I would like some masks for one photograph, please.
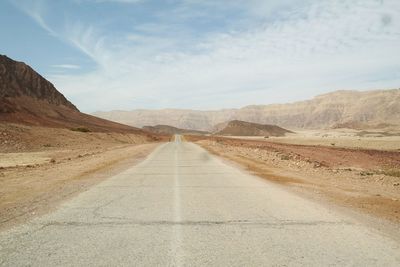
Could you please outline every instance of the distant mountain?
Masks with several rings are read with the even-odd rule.
[[[122,111],[98,112],[93,113],[93,115],[106,119],[137,127],[141,127],[149,125],[168,125],[183,129],[191,129],[205,131],[209,131],[218,123],[227,121],[234,114],[234,110],[210,111],[201,111],[181,109],[164,109],[160,110],[144,110]]]
[[[205,131],[201,131],[186,129],[182,129],[174,127],[167,125],[157,125],[155,126],[145,126],[141,128],[144,130],[153,133],[157,134],[166,135],[183,134],[202,135],[208,134],[209,133]]]
[[[182,110],[178,109],[121,111],[97,112],[94,115],[107,119],[139,127],[146,125],[166,124],[179,128],[212,131],[215,125],[233,120],[239,120],[263,124],[270,124],[292,129],[302,128],[309,129],[328,128],[340,126],[364,125],[362,127],[373,127],[379,125],[400,125],[400,88],[392,90],[358,91],[339,91],[317,96],[310,100],[296,102],[287,104],[255,105],[237,109],[229,109],[210,111]]]
[[[109,121],[86,114],[82,113],[69,101],[48,81],[23,62],[18,62],[11,59],[4,55],[0,55],[0,122],[5,122],[54,127],[66,127],[70,128],[79,127],[84,127],[84,130],[108,132],[128,132],[145,134],[142,130],[129,126]]]
[[[214,134],[220,135],[239,136],[283,136],[287,133],[291,133],[291,131],[287,130],[275,125],[267,125],[248,122],[236,120],[234,120],[227,123],[222,129]]]

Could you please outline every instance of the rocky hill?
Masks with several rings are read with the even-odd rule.
[[[144,130],[152,133],[164,135],[184,134],[199,135],[204,135],[209,133],[204,131],[199,131],[187,129],[182,129],[167,125],[157,125],[155,126],[145,126],[141,128]]]
[[[368,128],[383,125],[400,125],[400,88],[392,90],[356,91],[339,91],[317,96],[309,100],[285,104],[259,105],[248,106],[240,109],[230,109],[211,111],[181,110],[177,109],[153,110],[114,111],[106,112],[96,112],[94,115],[107,119],[139,127],[146,125],[166,124],[180,128],[212,131],[215,125],[233,120],[239,120],[263,124],[272,124],[291,129],[301,128],[308,129],[329,128],[341,126],[351,127],[355,125]]]
[[[70,128],[76,128],[83,131],[114,132],[125,132],[145,134],[142,130],[133,127],[110,121],[82,113],[55,88],[52,84],[23,62],[18,62],[0,54],[0,122],[4,122],[31,125]]]
[[[267,125],[248,122],[236,120],[234,120],[227,123],[222,129],[214,134],[220,135],[239,136],[283,136],[287,133],[291,133],[291,131],[285,129],[275,125]]]
[[[23,108],[12,104],[10,100],[21,97],[29,97],[36,100],[40,100],[52,105],[63,106],[72,110],[78,111],[79,110],[59,92],[56,89],[52,84],[36,72],[29,66],[22,62],[17,62],[11,59],[6,56],[0,55],[0,102],[1,100],[0,112],[14,112],[22,109]]]

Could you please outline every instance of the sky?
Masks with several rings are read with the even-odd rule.
[[[206,109],[234,108],[256,104],[286,103],[310,98],[316,95],[336,90],[364,90],[400,88],[400,0],[173,0],[0,0],[0,52],[16,60],[24,61],[53,83],[58,89],[83,112],[120,110],[173,108]]]

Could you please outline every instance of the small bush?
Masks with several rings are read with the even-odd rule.
[[[78,127],[76,128],[71,128],[72,131],[82,132],[86,133],[87,132],[91,132],[90,129],[82,127]]]
[[[374,174],[375,173],[367,171],[364,171],[360,172],[360,175],[363,176],[370,176]]]
[[[290,158],[290,157],[286,155],[282,155],[281,158],[281,160],[289,160]]]
[[[399,177],[400,179],[400,170],[398,169],[388,169],[390,170],[385,170],[380,172],[380,173],[388,176]]]

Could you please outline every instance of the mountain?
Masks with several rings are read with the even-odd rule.
[[[208,132],[203,131],[199,131],[186,129],[182,129],[167,125],[158,125],[154,126],[145,126],[141,128],[144,130],[152,133],[164,135],[183,134],[202,135],[208,134]]]
[[[58,92],[54,86],[30,67],[24,63],[15,61],[3,55],[0,55],[0,99],[1,103],[0,110],[1,113],[12,113],[18,111],[23,110],[23,107],[14,104],[18,98],[30,98],[33,100],[42,101],[52,105],[65,107],[71,110],[77,111],[79,110],[59,92]]]
[[[283,136],[287,133],[291,133],[291,131],[287,130],[275,125],[267,125],[235,120],[229,122],[219,131],[214,134],[220,135],[241,136]]]
[[[82,113],[55,88],[52,84],[23,62],[18,62],[11,59],[4,55],[0,55],[0,122],[4,122],[53,127],[76,128],[83,128],[88,131],[111,132],[128,132],[144,134],[144,132],[140,129],[99,118],[94,116]]]
[[[94,115],[107,119],[139,127],[147,125],[167,124],[179,128],[212,131],[215,125],[233,120],[239,120],[263,124],[272,124],[291,129],[313,129],[328,128],[340,126],[363,125],[363,127],[372,127],[385,124],[400,125],[400,88],[391,90],[357,91],[337,91],[317,96],[309,100],[285,104],[259,105],[248,106],[238,109],[229,109],[209,111],[184,110],[176,109],[97,112]]]
[[[209,111],[200,111],[184,109],[163,109],[161,110],[144,110],[122,111],[98,112],[93,113],[93,115],[106,119],[137,127],[141,127],[151,125],[168,125],[183,129],[191,129],[205,131],[210,131],[215,124],[229,120],[234,115],[234,110]]]

